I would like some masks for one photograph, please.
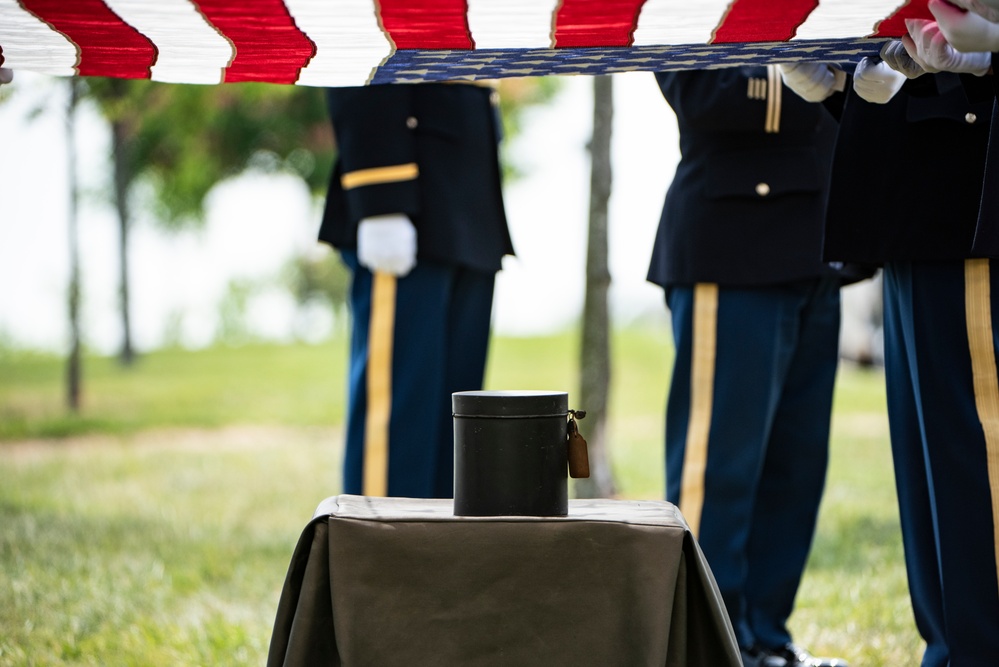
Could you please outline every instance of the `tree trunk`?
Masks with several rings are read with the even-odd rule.
[[[127,154],[128,146],[127,129],[123,120],[115,119],[111,121],[112,137],[115,203],[119,222],[119,304],[122,329],[122,342],[118,360],[122,365],[129,366],[134,362],[134,354],[131,331],[128,259],[128,236],[130,225],[130,214],[127,195],[132,176],[130,172],[131,164]]]
[[[75,138],[75,114],[79,97],[79,81],[72,77],[69,81],[70,88],[66,122],[67,158],[69,194],[68,221],[69,260],[70,264],[68,292],[68,314],[70,333],[70,347],[67,365],[67,406],[73,413],[78,413],[81,405],[81,386],[82,382],[81,359],[81,337],[79,312],[80,308],[80,277],[78,227],[78,204],[80,195],[76,161]]]
[[[594,119],[592,139],[590,143],[591,165],[591,182],[586,272],[581,351],[581,382],[579,408],[586,411],[588,417],[579,425],[588,442],[591,477],[575,481],[576,497],[608,497],[616,493],[608,451],[607,434],[607,411],[611,370],[608,295],[610,276],[608,264],[608,204],[611,192],[611,131],[613,114],[612,77],[605,75],[594,78]]]

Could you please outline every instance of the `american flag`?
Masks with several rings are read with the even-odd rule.
[[[876,52],[885,39],[903,34],[905,17],[930,17],[924,0],[0,0],[0,66],[58,75],[104,76],[202,84],[251,81],[318,86],[351,86],[381,83],[479,79],[557,74],[598,74],[639,70],[656,71],[809,60],[849,63]]]

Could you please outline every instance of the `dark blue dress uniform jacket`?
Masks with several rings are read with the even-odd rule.
[[[355,249],[357,225],[363,217],[400,212],[408,215],[417,229],[418,260],[431,260],[492,273],[500,269],[502,255],[513,253],[503,205],[497,156],[499,133],[498,116],[491,99],[491,88],[466,84],[423,84],[419,85],[385,85],[327,89],[330,112],[338,145],[338,156],[327,195],[326,208],[318,238],[340,249]],[[379,131],[365,131],[365,127],[375,127]]]
[[[982,201],[975,241],[975,251],[986,253],[991,257],[999,256],[999,102],[993,106],[991,125],[993,129],[990,139],[986,164],[984,183],[987,184],[983,192]],[[993,75],[991,78],[996,95],[999,100],[999,77]],[[992,57],[994,72],[999,54],[993,52]]]
[[[836,145],[823,255],[826,260],[880,263],[885,261],[944,260],[999,256],[997,243],[986,243],[985,234],[977,230],[993,101],[992,78],[944,73],[908,81],[892,101],[884,105],[866,103],[851,94],[842,105],[841,125],[851,138]],[[982,237],[976,245],[976,230]]]
[[[766,285],[838,274],[821,261],[822,224],[832,153],[837,131],[835,120],[821,104],[807,103],[788,90],[779,91],[782,84],[775,68],[753,67],[710,72],[674,72],[655,75],[665,97],[677,115],[681,141],[681,158],[665,201],[648,277],[658,285],[709,282],[732,286]]]

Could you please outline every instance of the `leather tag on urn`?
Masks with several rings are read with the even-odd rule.
[[[569,476],[572,478],[588,478],[590,475],[587,445],[586,441],[580,433],[575,419],[570,417],[568,424],[568,462]]]

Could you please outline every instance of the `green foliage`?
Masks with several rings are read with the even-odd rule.
[[[171,228],[203,223],[205,198],[216,184],[252,168],[266,172],[287,172],[301,177],[315,195],[324,194],[332,168],[334,143],[322,89],[308,87],[250,83],[209,86],[159,83],[145,80],[87,78],[87,95],[97,103],[106,119],[121,132],[123,151],[118,157],[129,188],[141,182],[158,221]],[[519,132],[524,108],[549,101],[557,89],[556,78],[503,80],[501,106],[506,135],[511,138]]]
[[[338,312],[346,306],[351,279],[351,274],[337,253],[325,251],[301,255],[291,258],[282,271],[282,282],[290,291],[298,303],[302,305],[317,301],[324,303]]]
[[[314,193],[325,191],[332,165],[333,145],[322,90],[308,87],[248,83],[207,86],[156,83],[149,80],[87,79],[89,93],[110,122],[122,124],[128,150],[126,157],[131,175],[150,185],[153,206],[159,220],[171,227],[203,222],[203,202],[215,184],[253,167],[267,172],[286,171],[300,176]]]
[[[524,114],[530,107],[548,103],[558,92],[562,83],[558,76],[543,77],[507,78],[499,81],[500,105],[504,140],[501,146],[501,158],[503,175],[506,180],[513,180],[524,176],[523,171],[517,166],[506,148],[511,145],[511,140],[519,134],[523,126]]]
[[[228,284],[226,292],[219,305],[220,328],[216,338],[227,345],[243,345],[253,341],[253,334],[247,320],[247,311],[249,302],[259,290],[259,286],[255,281],[244,279],[231,279]]]
[[[523,122],[523,112],[531,106],[546,104],[556,95],[562,83],[557,76],[543,77],[509,78],[501,79],[499,83],[501,117],[502,115],[504,136],[512,138],[520,133]]]

